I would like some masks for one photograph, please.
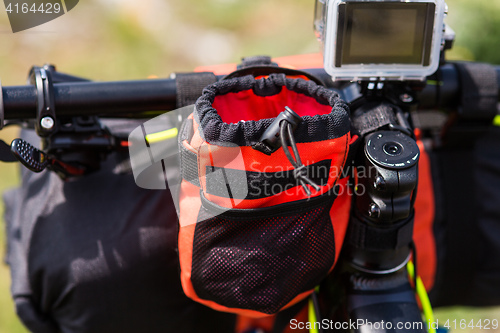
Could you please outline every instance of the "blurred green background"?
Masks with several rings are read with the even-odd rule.
[[[186,0],[180,1],[160,0],[83,0],[69,13],[53,21],[26,31],[12,34],[4,7],[0,4],[0,77],[3,85],[23,85],[31,65],[55,64],[60,71],[97,80],[113,80],[140,79],[153,75],[168,77],[173,71],[191,71],[195,66],[237,62],[244,56],[266,54],[273,57],[316,52],[320,51],[312,30],[314,0]],[[448,0],[449,10],[447,22],[456,31],[457,37],[454,49],[448,54],[448,58],[472,60],[500,64],[500,0]],[[9,291],[10,281],[7,266],[0,264],[0,333],[26,332],[15,316]],[[500,318],[500,313],[497,309],[477,310],[458,308],[438,311],[438,319]],[[19,181],[18,171],[14,165],[0,164],[0,191],[15,186]],[[3,221],[0,227],[0,258],[4,256],[5,242]],[[0,136],[7,139],[12,138],[16,132],[3,130]]]

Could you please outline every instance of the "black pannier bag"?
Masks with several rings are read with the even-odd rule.
[[[498,74],[494,67],[488,64],[465,62],[453,63],[457,71],[461,90],[458,96],[458,110],[450,116],[445,124],[440,128],[441,146],[430,153],[435,197],[435,209],[434,230],[437,254],[435,284],[430,294],[431,300],[435,306],[459,305],[476,306],[487,306],[500,305],[500,158],[499,95]]]
[[[183,293],[179,279],[177,251],[177,216],[169,191],[155,191],[142,189],[137,186],[131,173],[118,172],[124,161],[128,162],[128,154],[121,156],[115,153],[108,160],[100,171],[75,181],[63,182],[55,173],[46,171],[37,175],[23,168],[21,187],[5,193],[8,250],[6,260],[11,269],[12,283],[11,290],[19,317],[28,329],[35,333],[85,333],[190,332],[234,332],[235,316],[214,311],[188,299]],[[115,130],[133,129],[141,123],[129,121],[115,124]],[[37,142],[38,137],[25,131],[22,136],[30,142]]]
[[[435,283],[430,295],[433,306],[465,305],[470,306],[500,306],[500,127],[492,126],[486,133],[472,142],[472,146],[467,147],[461,146],[437,150],[430,153],[432,168],[436,208],[434,227],[437,255],[437,262]]]

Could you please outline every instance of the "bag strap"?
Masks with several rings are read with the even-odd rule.
[[[278,66],[278,64],[272,61],[271,57],[267,56],[257,55],[259,56],[254,56],[246,57],[242,58],[242,60],[241,64],[237,65],[237,70],[239,70],[245,68],[257,66]]]
[[[237,66],[237,70],[224,77],[224,80],[249,75],[256,77],[261,76],[267,76],[271,74],[280,73],[284,74],[287,76],[302,76],[312,81],[321,86],[325,86],[325,83],[317,77],[307,72],[300,70],[282,67],[281,67],[276,63],[271,61],[270,56],[254,56],[243,58],[241,64]]]
[[[175,73],[176,91],[176,107],[179,108],[190,105],[195,103],[197,99],[201,96],[203,89],[207,86],[218,81],[214,73],[210,72],[195,72],[193,73]]]
[[[459,75],[461,86],[461,117],[468,119],[485,120],[490,124],[497,113],[498,92],[499,88],[498,83],[497,73],[494,67],[488,64],[483,63],[463,62],[457,62],[455,66]]]
[[[394,125],[398,124],[395,114],[391,105],[386,104],[382,104],[377,107],[369,110],[370,111],[356,113],[353,117],[353,125],[356,130],[363,136],[368,133],[372,132],[381,128],[387,125],[394,124]]]

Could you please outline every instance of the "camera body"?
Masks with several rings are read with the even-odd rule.
[[[406,0],[402,1],[372,0],[316,0],[314,27],[317,37],[321,43],[325,70],[335,80],[422,80],[436,71],[439,65],[440,54],[444,44],[444,18],[447,12],[445,0]]]

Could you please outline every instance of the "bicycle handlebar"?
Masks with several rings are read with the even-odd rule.
[[[80,115],[92,115],[103,114],[111,116],[117,114],[167,110],[176,109],[176,87],[174,79],[155,79],[149,80],[106,82],[82,82],[60,83],[54,84],[54,91],[55,107],[57,115],[69,116]],[[5,119],[35,118],[37,105],[37,94],[35,86],[2,87]]]
[[[88,82],[54,83],[54,90],[55,107],[57,115],[66,116],[89,115],[104,115],[110,117],[114,117],[150,111],[168,111],[176,108],[176,84],[175,79],[153,79],[149,80],[102,82]],[[419,94],[420,108],[451,107],[458,105],[460,94],[460,87],[457,70],[452,64],[446,64],[438,69],[441,79],[439,84],[426,86]],[[35,118],[37,106],[37,92],[35,86],[20,86],[2,87],[4,112],[4,119],[26,119]],[[335,88],[336,83],[331,81],[329,76],[323,69],[316,68],[304,70],[319,77],[331,87]],[[496,66],[497,75],[500,88],[500,66]]]

